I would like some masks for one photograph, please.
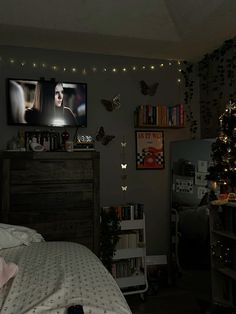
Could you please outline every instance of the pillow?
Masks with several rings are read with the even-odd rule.
[[[5,224],[0,224],[0,249],[13,247],[21,245],[30,245],[30,243],[35,242],[41,242],[45,240],[43,238],[36,230],[22,226],[13,225]]]

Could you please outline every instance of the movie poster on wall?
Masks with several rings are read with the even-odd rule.
[[[163,131],[136,131],[136,169],[140,170],[145,169],[154,169],[158,170],[160,169],[164,169],[164,140]]]

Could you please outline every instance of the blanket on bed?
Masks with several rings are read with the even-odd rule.
[[[16,274],[18,270],[18,266],[16,264],[12,263],[6,263],[6,262],[3,257],[0,256],[0,288],[2,288],[9,280],[9,279],[13,278]]]
[[[19,268],[17,275],[12,281],[6,284],[4,289],[0,290],[1,297],[0,304],[1,314],[61,314],[67,313],[67,309],[71,306],[79,304],[82,305],[85,314],[131,314],[130,310],[125,299],[113,278],[101,263],[99,259],[87,248],[76,243],[64,242],[46,242],[42,243],[33,243],[30,247],[20,246],[13,248],[1,250],[1,254],[7,261],[16,263]]]

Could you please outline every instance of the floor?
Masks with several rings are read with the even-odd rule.
[[[133,314],[206,314],[211,313],[209,309],[210,307],[210,271],[196,270],[193,271],[184,271],[177,280],[175,285],[167,287],[160,287],[157,289],[150,291],[150,288],[146,294],[143,301],[139,294],[125,296]]]

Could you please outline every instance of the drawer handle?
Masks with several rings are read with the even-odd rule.
[[[52,186],[39,186],[40,190],[48,190],[52,188],[55,190],[56,189],[63,189],[64,187],[65,186],[58,185],[54,185]]]
[[[52,165],[56,163],[59,164],[59,163],[64,164],[64,161],[62,160],[39,160],[40,163],[51,163]]]

